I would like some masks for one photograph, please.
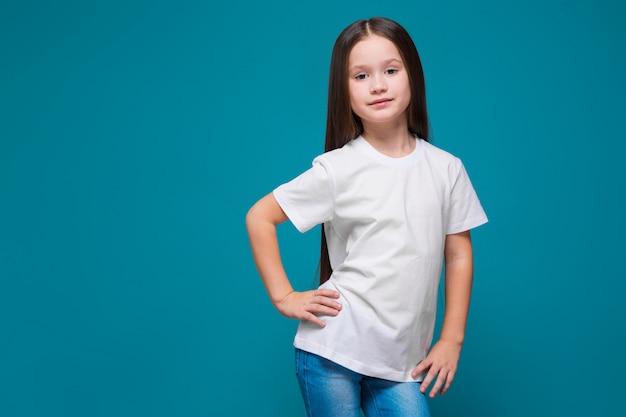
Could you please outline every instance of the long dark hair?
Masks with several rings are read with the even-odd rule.
[[[426,102],[425,82],[420,58],[416,47],[407,31],[395,21],[381,17],[375,17],[368,20],[360,20],[353,23],[342,31],[335,42],[331,57],[328,93],[327,122],[326,127],[325,152],[340,148],[363,133],[363,127],[361,119],[351,110],[348,80],[348,62],[350,53],[355,44],[367,36],[374,34],[390,40],[398,49],[408,73],[411,93],[411,98],[407,111],[407,119],[409,132],[424,140],[429,140],[429,127]],[[320,285],[328,280],[332,272],[324,230],[322,226],[320,265]]]

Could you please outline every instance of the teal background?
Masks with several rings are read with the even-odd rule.
[[[244,225],[245,212],[255,200],[308,167],[323,147],[328,63],[333,42],[341,30],[354,20],[380,15],[400,21],[415,38],[424,66],[434,143],[463,158],[491,222],[473,232],[476,262],[475,287],[465,346],[458,375],[449,394],[430,402],[434,416],[481,416],[624,415],[625,329],[624,321],[626,204],[625,145],[626,6],[620,1],[391,1],[318,1],[310,3],[280,2],[66,1],[62,2],[4,1],[0,9],[0,416],[305,416],[293,370],[292,339],[296,324],[274,312],[253,266]],[[302,235],[286,224],[279,229],[285,264],[297,289],[310,288],[317,264],[318,230]]]

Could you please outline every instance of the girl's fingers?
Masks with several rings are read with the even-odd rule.
[[[424,373],[428,368],[428,367],[424,361],[421,361],[414,369],[411,374],[413,378],[417,378],[420,374]]]
[[[428,372],[424,378],[421,384],[420,389],[421,392],[424,393],[426,392],[428,388],[436,377],[438,372],[434,370],[435,369],[431,366]]]
[[[336,310],[340,310],[341,308],[341,304],[334,299],[330,299],[326,297],[317,296],[312,299],[313,304],[318,304]]]
[[[440,371],[437,376],[437,379],[431,390],[429,394],[430,397],[433,398],[436,396],[437,392],[440,392],[442,388],[444,382],[447,378],[443,371]]]
[[[325,322],[316,315],[321,315],[336,316],[342,308],[341,304],[335,300],[339,297],[339,293],[335,291],[326,289],[320,289],[303,292],[293,292],[281,302],[281,308],[279,309],[285,316],[307,321],[314,323],[321,327],[325,327]]]
[[[438,392],[442,395],[446,393],[449,389],[451,385],[454,378],[454,372],[441,369],[440,368],[439,372],[433,373],[429,372],[429,373],[422,383],[421,387],[421,391],[425,393],[429,385],[434,382],[433,386],[429,393],[430,398],[434,398]]]
[[[315,315],[310,313],[303,319],[313,323],[316,324],[321,327],[325,327],[325,322]]]
[[[310,301],[310,305],[306,309],[308,312],[316,314],[322,314],[336,316],[341,309],[341,304],[333,299],[326,297],[318,296],[314,296]]]
[[[319,289],[314,291],[314,294],[320,296],[334,298],[339,298],[340,294],[336,291],[328,289]]]
[[[318,314],[335,316],[339,313],[339,309],[320,305],[313,305],[308,311],[311,313]]]
[[[451,385],[454,378],[454,371],[453,373],[452,371],[448,373],[445,384],[442,390],[441,391],[441,395],[444,395],[449,389]]]

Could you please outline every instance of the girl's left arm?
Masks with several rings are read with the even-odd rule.
[[[442,396],[448,390],[454,378],[457,369],[464,337],[469,308],[473,276],[473,257],[470,230],[455,234],[447,235],[445,242],[445,312],[440,337],[424,360],[420,362],[412,372],[413,379],[420,374],[427,372],[421,385],[421,391],[425,393],[431,383],[435,382],[429,394],[432,399],[438,391]]]

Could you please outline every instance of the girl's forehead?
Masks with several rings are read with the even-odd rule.
[[[349,61],[352,63],[356,61],[371,61],[382,60],[402,57],[396,45],[389,39],[379,35],[371,34],[358,41],[353,47],[349,55]]]

